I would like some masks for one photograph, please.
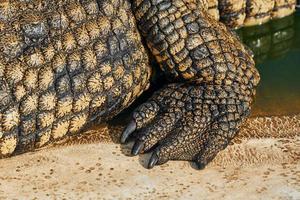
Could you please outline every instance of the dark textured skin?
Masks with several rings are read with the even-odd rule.
[[[105,1],[85,0],[79,1],[73,0],[41,1],[37,0],[25,1],[1,1],[0,8],[0,157],[31,150],[45,145],[66,135],[77,133],[89,123],[105,121],[114,116],[126,107],[148,87],[151,73],[147,55],[142,43],[132,15],[128,1],[109,0]]]
[[[218,152],[226,147],[236,134],[245,118],[249,113],[251,103],[255,94],[255,88],[259,81],[259,75],[255,67],[252,57],[235,36],[222,24],[210,18],[206,12],[198,8],[200,3],[182,0],[134,0],[133,5],[133,11],[142,34],[146,39],[148,46],[163,70],[172,81],[184,83],[168,85],[155,94],[148,102],[137,109],[133,116],[133,120],[123,134],[122,142],[135,130],[136,141],[132,151],[133,155],[153,149],[152,157],[149,162],[149,169],[156,164],[161,164],[171,160],[184,160],[195,161],[201,169],[215,157]]]
[[[149,86],[150,69],[146,52],[143,46],[127,1],[118,0],[104,1],[87,0],[51,1],[34,0],[8,2],[0,4],[0,49],[0,100],[0,156],[3,157],[37,148],[70,134],[75,134],[92,122],[105,121],[114,116],[126,107]],[[172,83],[167,85],[156,93],[147,102],[136,109],[131,122],[120,139],[124,143],[131,134],[135,136],[135,144],[132,151],[133,155],[150,150],[153,151],[148,168],[173,160],[184,160],[195,161],[201,169],[214,158],[219,151],[225,148],[237,133],[241,125],[248,115],[259,79],[259,75],[249,51],[243,47],[238,38],[224,25],[211,18],[207,13],[207,8],[202,8],[204,1],[182,0],[132,0],[132,10],[140,32],[159,65]]]

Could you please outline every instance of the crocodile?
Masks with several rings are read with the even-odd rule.
[[[68,136],[80,133],[92,124],[108,121],[127,107],[149,87],[152,69],[150,59],[154,59],[168,79],[168,83],[156,92],[144,103],[136,108],[120,139],[123,144],[131,137],[135,141],[131,153],[135,155],[146,152],[153,152],[148,164],[149,169],[170,160],[183,160],[195,162],[200,169],[204,168],[217,154],[227,146],[236,135],[249,114],[260,78],[250,50],[243,45],[236,34],[227,26],[212,17],[209,13],[207,0],[120,0],[5,0],[0,3],[0,157],[4,158],[37,149]]]
[[[208,12],[215,20],[219,20],[224,23],[228,26],[232,28],[238,28],[244,26],[248,26],[259,25],[267,22],[272,19],[282,18],[291,14],[295,12],[296,0],[207,0],[207,6]]]

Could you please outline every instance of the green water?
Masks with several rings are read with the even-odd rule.
[[[291,115],[300,113],[300,10],[293,15],[278,20],[274,20],[266,24],[252,27],[243,28],[237,31],[242,40],[254,52],[256,64],[261,76],[261,81],[259,86],[258,86],[256,99],[252,114],[257,116],[276,115]]]

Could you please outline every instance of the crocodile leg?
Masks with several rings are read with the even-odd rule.
[[[149,106],[147,110],[143,109],[144,104],[134,112],[133,122],[135,123],[135,128],[126,131],[126,137],[122,139],[124,143],[128,136],[135,131],[136,139],[132,151],[133,156],[143,152],[153,151],[153,159],[157,159],[156,164],[162,164],[169,160],[184,160],[195,161],[200,165],[206,165],[218,152],[226,147],[230,141],[236,134],[242,122],[249,113],[249,109],[251,98],[238,96],[244,91],[236,87],[232,86],[208,85],[198,85],[186,83],[184,84],[170,84],[155,94],[149,101],[159,107],[158,111],[150,121],[147,121],[149,111],[154,109]],[[149,167],[153,167],[154,161],[149,161]]]
[[[195,161],[201,168],[214,158],[218,152],[226,147],[238,131],[240,126],[248,114],[255,92],[255,87],[259,81],[259,76],[251,56],[232,32],[223,25],[207,16],[206,12],[200,9],[196,2],[183,0],[155,1],[144,0],[140,1],[134,1],[133,8],[141,33],[146,39],[148,46],[163,70],[173,83],[166,86],[159,91],[148,101],[147,106],[143,105],[134,112],[131,125],[123,132],[122,143],[132,134],[135,138],[135,143],[132,150],[133,155],[149,151],[153,152],[148,167],[152,167],[156,164],[161,164],[171,160],[184,160]]]

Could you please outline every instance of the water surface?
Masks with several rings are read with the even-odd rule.
[[[261,76],[261,81],[257,89],[257,94],[255,104],[252,111],[252,115],[258,116],[279,115],[291,115],[300,113],[300,11],[299,11],[292,15],[279,20],[275,20],[263,25],[243,28],[237,31],[244,43],[254,52],[256,64]]]

